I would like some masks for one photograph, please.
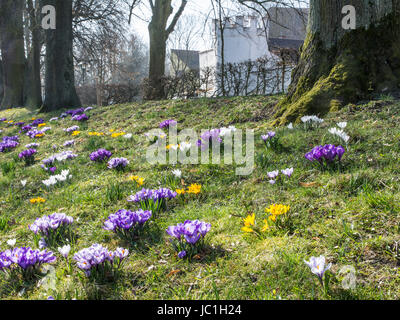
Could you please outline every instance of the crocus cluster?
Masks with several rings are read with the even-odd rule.
[[[38,143],[31,143],[26,145],[25,144],[25,148],[29,149],[32,148],[36,148],[40,146],[40,144]]]
[[[350,137],[343,129],[339,129],[335,127],[333,127],[328,130],[330,134],[337,136],[346,143],[349,141]],[[343,125],[343,123],[339,123],[338,125]]]
[[[105,149],[98,149],[98,150],[90,154],[90,157],[91,161],[100,162],[102,162],[109,159],[112,155],[113,154],[109,151]]]
[[[69,174],[70,171],[68,170],[62,170],[61,174],[50,176],[49,179],[43,180],[42,179],[42,183],[46,185],[48,187],[52,186],[58,183],[59,182],[63,182],[67,180],[72,178],[72,175]],[[52,172],[53,172],[57,169],[55,167],[48,169]]]
[[[89,117],[85,114],[84,113],[82,114],[73,116],[72,119],[72,120],[81,122],[89,120]]]
[[[114,274],[119,270],[123,260],[128,256],[130,250],[122,248],[118,248],[114,251],[110,251],[106,248],[99,244],[93,244],[91,247],[83,249],[76,253],[73,258],[77,263],[77,267],[85,272],[86,276],[91,278],[100,280],[99,278],[105,279],[105,277],[109,275]]]
[[[126,167],[129,163],[129,162],[126,158],[120,157],[122,158],[113,158],[108,161],[107,167],[110,169],[114,169],[121,170]]]
[[[213,129],[205,131],[201,134],[200,138],[197,142],[197,146],[201,147],[203,149],[207,147],[210,143],[210,142],[217,143],[221,143],[222,141],[221,137],[220,136],[220,129]]]
[[[79,155],[73,153],[73,152],[68,150],[57,154],[53,155],[48,158],[47,158],[42,161],[45,166],[51,165],[57,161],[60,162],[71,159],[75,158]]]
[[[187,257],[191,257],[200,251],[204,244],[204,238],[211,228],[211,224],[197,220],[192,221],[187,219],[184,223],[180,223],[177,225],[168,227],[166,231],[172,238],[171,241],[174,245],[174,249],[178,252],[178,257],[180,258]]]
[[[66,147],[71,146],[75,144],[75,140],[68,140],[64,142],[63,146]]]
[[[40,130],[38,130],[34,128],[30,130],[25,134],[28,136],[32,139],[39,136],[43,135],[45,131],[43,130],[44,128]]]
[[[30,125],[26,125],[22,127],[21,126],[21,130],[24,132],[27,132],[31,130],[33,127]]]
[[[316,123],[320,123],[324,122],[324,120],[320,118],[315,115],[311,115],[313,116],[303,116],[301,119],[302,122],[305,123],[312,123],[312,122]]]
[[[10,151],[10,150],[15,148],[20,144],[16,141],[7,139],[5,140],[4,140],[5,136],[2,142],[0,142],[0,152],[2,153]]]
[[[116,213],[110,215],[103,225],[105,230],[113,231],[117,234],[123,237],[131,238],[137,235],[139,231],[143,228],[146,222],[150,219],[152,215],[151,211],[144,210],[132,211],[122,209],[117,211]]]
[[[85,109],[83,108],[79,108],[77,109],[72,109],[65,112],[65,114],[70,115],[73,117],[77,115],[83,114],[85,111]]]
[[[171,120],[166,120],[160,123],[159,128],[160,126],[160,130],[161,129],[172,127],[177,125],[177,121],[170,119]]]
[[[177,193],[167,188],[161,188],[156,190],[148,189],[143,188],[143,189],[135,194],[130,196],[127,201],[132,202],[139,203],[143,210],[150,210],[153,214],[157,213],[162,210],[165,210],[167,205],[167,201],[176,197]]]
[[[345,151],[344,147],[340,146],[335,147],[337,146],[331,144],[327,144],[327,145],[314,147],[310,152],[306,153],[305,158],[310,161],[312,162],[316,161],[323,165],[331,163],[335,160],[336,156],[339,161],[340,161]]]
[[[19,137],[17,135],[15,136],[5,136],[2,138],[2,142],[13,141],[17,142],[19,141]]]
[[[43,119],[39,118],[40,119],[35,119],[31,124],[31,126],[36,127],[40,124],[45,123],[45,121]]]
[[[276,137],[276,132],[272,131],[269,131],[266,135],[262,135],[261,138],[263,141],[267,149],[279,150],[281,147],[281,145],[277,136]]]
[[[29,247],[23,247],[19,248],[15,248],[12,250],[7,250],[0,253],[0,271],[6,271],[6,269],[12,269],[14,265],[19,267],[25,275],[33,273],[35,271],[37,271],[40,266],[45,263],[52,263],[56,261],[56,257],[54,256],[53,252],[45,250],[35,250]]]
[[[55,213],[36,219],[33,224],[29,225],[29,229],[35,233],[35,235],[41,236],[45,238],[45,242],[53,246],[58,242],[68,237],[68,234],[70,231],[69,227],[74,221],[72,217],[67,215],[63,213]]]
[[[270,184],[275,184],[280,172],[285,176],[289,178],[290,178],[294,171],[294,168],[287,168],[285,169],[280,171],[278,170],[272,171],[267,173],[268,178],[270,178]]]
[[[35,149],[28,149],[23,151],[17,156],[21,159],[24,159],[27,164],[30,164],[34,162],[34,156],[37,152],[37,150]]]
[[[265,143],[268,140],[273,138],[274,136],[275,138],[276,133],[272,131],[268,132],[266,135],[262,135],[261,138]]]
[[[80,128],[80,127],[76,125],[68,128],[63,129],[65,132],[69,133],[79,130]]]

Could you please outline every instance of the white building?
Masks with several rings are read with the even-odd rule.
[[[237,16],[233,19],[228,19],[222,23],[224,48],[222,56],[222,49],[221,25],[218,20],[213,20],[213,45],[211,49],[201,52],[199,60],[200,64],[200,76],[205,77],[205,70],[213,69],[217,71],[222,62],[222,57],[224,58],[224,64],[239,64],[260,59],[266,62],[271,73],[266,78],[270,83],[270,87],[265,93],[274,93],[286,90],[290,83],[290,76],[291,70],[296,62],[293,53],[296,53],[304,41],[306,33],[306,27],[308,19],[308,9],[299,10],[288,8],[273,7],[268,10],[268,15],[262,22],[254,16]],[[221,90],[218,82],[214,76],[212,80],[212,85],[208,85],[207,91],[207,95],[212,95]],[[257,78],[256,71],[253,69],[249,87],[245,91],[250,92],[256,89],[259,84]],[[280,65],[283,68],[282,60],[285,60],[284,67],[287,70],[278,71]],[[228,88],[227,92],[228,96],[233,94],[232,89]],[[238,75],[244,72],[238,71]],[[289,53],[289,59],[286,59]],[[236,77],[233,74],[231,78]]]
[[[221,25],[220,20],[213,20],[213,39],[209,50],[199,52],[198,66],[189,68],[199,70],[202,84],[202,94],[209,96],[222,94],[231,95],[266,94],[281,92],[286,90],[290,83],[291,70],[297,62],[299,56],[298,52],[305,39],[308,16],[308,9],[296,9],[281,7],[273,7],[268,10],[268,14],[262,21],[254,16],[238,16],[226,19]],[[190,52],[191,60],[180,54],[178,60],[182,60],[179,65],[193,65],[193,52]],[[224,73],[224,90],[222,90],[221,67],[223,59],[225,64]]]

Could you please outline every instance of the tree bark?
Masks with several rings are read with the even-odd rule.
[[[36,6],[35,8],[32,0],[27,0],[30,29],[32,36],[30,52],[28,52],[28,56],[27,60],[25,82],[25,105],[29,107],[36,108],[42,105],[41,83],[40,68],[41,37],[40,14],[40,8],[38,0],[36,2]]]
[[[42,5],[53,5],[56,9],[56,29],[51,29],[45,30],[46,38],[45,42],[46,46],[45,67],[46,65],[45,86],[45,99],[41,111],[50,111],[68,107],[75,107],[82,106],[77,95],[75,87],[74,68],[72,43],[73,45],[72,22],[72,0],[43,0]]]
[[[292,73],[292,82],[288,91],[288,95],[278,106],[276,124],[284,124],[290,121],[299,121],[299,117],[305,114],[324,114],[330,111],[335,111],[346,104],[372,98],[377,95],[398,92],[400,87],[400,0],[381,0],[377,1],[361,0],[310,0],[310,12],[307,36],[302,48],[299,64]],[[341,9],[346,5],[353,5],[356,10],[356,30],[345,30],[342,26],[342,20],[345,16]]]
[[[7,108],[19,107],[23,106],[24,67],[25,63],[24,51],[23,8],[24,0],[2,0],[0,3],[0,45],[2,54],[3,74],[3,88],[4,86],[3,98],[0,105],[0,109]]]

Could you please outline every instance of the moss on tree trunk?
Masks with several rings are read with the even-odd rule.
[[[400,87],[400,0],[388,0],[376,1],[373,5],[361,0],[353,1],[357,10],[357,29],[345,31],[341,26],[341,2],[345,5],[352,1],[342,1],[335,2],[335,8],[323,7],[325,0],[311,0],[310,18],[307,36],[301,52],[301,56],[299,64],[293,72],[292,81],[287,97],[277,105],[276,124],[284,124],[291,121],[299,121],[299,117],[306,114],[317,114],[322,115],[332,110],[336,110],[348,103],[371,98],[375,94],[398,92]],[[333,11],[329,17],[329,10]]]

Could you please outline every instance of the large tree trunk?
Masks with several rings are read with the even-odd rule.
[[[0,60],[0,104],[3,98],[3,90],[4,92],[3,83],[3,75],[2,64],[2,60]]]
[[[377,1],[363,0],[310,0],[310,13],[307,37],[302,48],[300,61],[292,75],[292,83],[289,89],[288,96],[278,105],[277,118],[277,123],[283,124],[289,121],[299,120],[300,116],[306,114],[323,114],[331,110],[336,110],[345,104],[371,98],[378,94],[387,94],[399,91],[400,85],[400,0],[381,0]],[[342,19],[346,16],[342,14],[342,8],[346,5],[353,5],[356,9],[357,24],[355,30],[346,30],[342,28]]]
[[[45,64],[46,68],[45,85],[45,99],[43,105],[42,111],[50,111],[68,107],[76,107],[81,105],[81,104],[76,92],[75,85],[73,57],[72,45],[73,41],[72,28],[72,0],[44,0],[42,5],[53,5],[56,9],[56,29],[51,29],[45,30],[46,38],[46,51]]]
[[[4,86],[3,98],[0,105],[0,109],[5,108],[19,107],[23,105],[24,66],[25,62],[24,51],[23,22],[23,0],[2,0],[0,3],[0,45],[2,54],[3,74],[3,88]]]
[[[28,8],[28,12],[30,23],[30,28],[32,36],[31,47],[28,53],[25,81],[25,105],[33,108],[40,107],[42,104],[41,85],[40,66],[41,39],[40,34],[40,8],[38,0],[36,2],[36,9],[34,6],[32,0],[27,0]]]

